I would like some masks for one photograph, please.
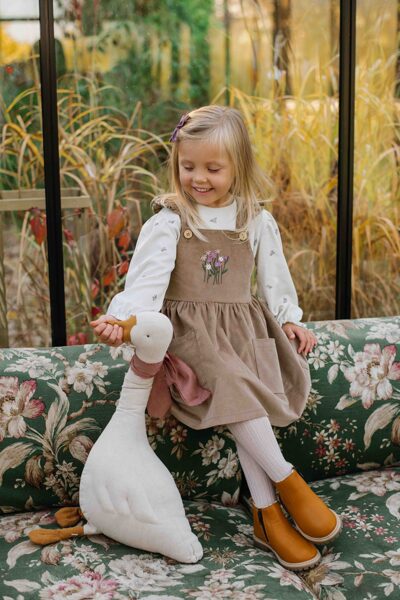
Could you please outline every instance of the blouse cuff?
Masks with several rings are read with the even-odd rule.
[[[301,327],[306,328],[306,325],[299,320],[302,318],[303,313],[302,309],[298,306],[294,305],[288,306],[286,305],[279,307],[278,314],[276,315],[276,319],[279,325],[281,326],[288,322],[290,322]]]
[[[127,306],[126,303],[117,301],[119,300],[117,296],[114,296],[107,310],[106,315],[111,316],[119,320],[125,320],[129,318],[133,314],[135,314],[135,309],[131,305]]]

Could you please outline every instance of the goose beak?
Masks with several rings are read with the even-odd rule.
[[[135,315],[131,315],[128,319],[124,320],[117,321],[117,324],[123,328],[123,341],[126,343],[131,343],[131,331],[133,328],[137,323],[137,319]]]

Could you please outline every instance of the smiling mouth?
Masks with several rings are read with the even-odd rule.
[[[193,189],[198,192],[201,193],[206,193],[212,190],[214,188],[197,188],[193,186]]]

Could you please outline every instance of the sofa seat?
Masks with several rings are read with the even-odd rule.
[[[191,599],[278,600],[310,598],[326,600],[400,598],[400,467],[391,467],[317,481],[311,485],[343,518],[344,528],[339,538],[321,549],[323,556],[322,562],[312,570],[297,574],[282,568],[272,555],[255,548],[252,543],[252,524],[248,509],[248,498],[244,497],[241,504],[234,506],[202,501],[185,501],[185,508],[194,531],[204,546],[204,558],[196,565],[184,565],[157,555],[141,552],[114,542],[106,537],[77,538],[41,548],[27,540],[27,531],[38,526],[55,527],[54,509],[5,515],[0,518],[0,593],[3,600],[47,599],[60,600],[64,598],[105,600],[129,598],[159,600]]]

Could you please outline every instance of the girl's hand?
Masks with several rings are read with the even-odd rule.
[[[116,318],[109,315],[104,315],[89,323],[94,328],[94,332],[100,341],[108,345],[113,346],[118,346],[122,344],[123,340],[123,328],[118,325],[118,321]]]
[[[295,339],[296,335],[299,338],[300,342],[298,350],[298,354],[304,351],[305,355],[317,345],[317,339],[313,332],[307,329],[290,322],[286,322],[282,327],[282,328],[289,339]]]

